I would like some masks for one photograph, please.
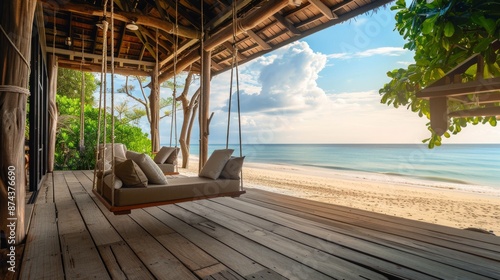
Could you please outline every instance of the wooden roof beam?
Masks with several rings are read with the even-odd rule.
[[[472,100],[467,96],[469,95],[455,96],[449,98],[468,105],[476,104],[480,104],[493,103],[500,102],[500,91],[499,93],[485,94],[481,94],[477,95],[477,99],[476,100]]]
[[[299,28],[303,27],[316,21],[320,20],[323,16],[323,14],[319,14],[299,23],[296,27]]]
[[[81,66],[81,62],[74,61],[62,59],[58,59],[58,66],[62,68],[71,69],[80,71],[80,69],[85,72],[89,72],[100,73],[102,70],[101,65],[95,64],[89,64]],[[115,67],[115,73],[118,74],[127,76],[131,75],[136,76],[151,76],[150,71],[146,71],[135,69]],[[108,74],[112,70],[108,67]]]
[[[463,110],[451,112],[447,115],[450,117],[461,118],[466,117],[487,116],[500,116],[500,107],[496,106],[494,107],[477,108],[473,109]]]
[[[415,95],[419,98],[426,98],[447,97],[464,95],[476,93],[484,93],[498,91],[500,90],[500,77],[490,79],[471,81],[471,82],[455,84],[450,84],[425,88]]]
[[[229,51],[229,52],[233,53],[233,47],[232,43],[231,43],[227,41],[222,44],[222,45],[228,49]],[[246,56],[244,55],[239,51],[238,50],[237,55],[240,60],[242,60],[246,59]]]
[[[232,16],[232,6],[230,5],[225,8],[223,12],[221,12],[219,17],[214,18],[206,24],[206,28],[207,30],[211,30],[217,27],[221,24],[231,16]],[[238,11],[242,8],[247,5],[252,1],[250,0],[241,0],[237,2],[236,6],[236,10]]]
[[[338,17],[331,9],[320,0],[308,0],[311,4],[317,8],[322,14],[330,20],[335,19],[339,18]]]
[[[287,0],[270,0],[259,9],[254,11],[245,17],[239,20],[240,21],[239,26],[242,28],[238,28],[237,36],[245,31],[253,28],[266,19],[272,16],[288,5],[289,1]],[[204,47],[206,51],[212,50],[216,47],[228,40],[233,36],[233,25],[228,25],[219,32],[215,34],[206,41]]]
[[[246,33],[260,46],[265,50],[268,50],[273,48],[267,43],[259,36],[254,32],[251,30],[247,30],[247,32]]]
[[[173,23],[149,16],[134,12],[114,11],[114,19],[125,22],[135,21],[136,24],[161,29],[168,33],[177,35],[193,39],[199,39],[201,35],[200,32],[183,26],[176,27]],[[49,0],[38,0],[48,6],[48,9],[62,10],[76,13],[86,15],[102,17],[103,15],[103,10],[95,6],[84,4],[64,3],[54,7],[54,2]]]
[[[280,23],[293,34],[295,35],[299,35],[301,34],[300,30],[293,25],[290,21],[279,13],[278,13],[274,15],[274,18]]]
[[[119,57],[123,43],[126,30],[126,24],[124,24],[120,32],[120,37],[117,49],[118,50],[115,55],[115,57]]]
[[[83,54],[79,51],[74,51],[65,49],[61,49],[57,48],[55,49],[52,47],[48,46],[47,48],[47,52],[50,53],[54,52],[57,55],[62,55],[70,57],[70,60],[72,60],[76,61],[76,58],[79,58],[78,62],[82,61],[80,60],[82,55]],[[154,62],[140,61],[130,59],[120,58],[114,58],[115,62],[122,64],[127,64],[145,66],[153,67],[155,64]],[[85,58],[90,58],[94,60],[95,61],[101,61],[103,56],[95,54],[86,53],[84,54]],[[112,61],[110,57],[108,57],[108,61]]]
[[[192,64],[197,61],[200,60],[201,56],[198,51],[193,51],[177,63],[175,74],[173,70],[168,70],[164,72],[158,77],[158,81],[160,84],[167,80],[171,78],[176,74],[178,74],[185,70],[187,68]]]
[[[200,40],[195,39],[191,39],[193,40],[190,40],[184,44],[179,48],[175,51],[177,51],[177,55],[183,52],[190,47],[197,43]],[[160,69],[168,62],[174,58],[176,54],[175,53],[173,50],[170,55],[159,63],[160,67]]]

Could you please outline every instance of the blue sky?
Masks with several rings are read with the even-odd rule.
[[[403,108],[396,109],[380,103],[378,91],[388,80],[386,73],[397,68],[405,67],[413,61],[413,53],[403,49],[404,41],[395,29],[394,12],[387,8],[362,16],[315,34],[240,66],[240,89],[242,116],[243,143],[419,143],[430,135],[426,127],[427,120]],[[229,94],[230,72],[228,71],[213,78],[211,84],[211,111],[215,112],[211,125],[210,143],[225,143],[227,120],[227,105]],[[500,143],[500,129],[485,125],[468,127],[458,135],[444,141],[444,143]],[[160,124],[161,143],[169,143],[170,120],[164,119]],[[236,143],[237,123],[236,114],[232,114],[231,142]],[[194,127],[192,143],[197,143],[198,135],[197,127]],[[148,131],[147,122],[141,122],[141,127]],[[199,86],[195,83],[190,87],[193,93]],[[164,89],[161,94],[166,96],[172,93]],[[181,113],[178,120],[180,128]],[[120,84],[121,77],[116,83]]]

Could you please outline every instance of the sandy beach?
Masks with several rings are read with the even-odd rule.
[[[500,235],[500,192],[485,193],[462,190],[437,182],[428,186],[399,182],[390,178],[384,178],[385,182],[371,178],[370,174],[353,174],[338,172],[320,168],[299,166],[254,163],[245,163],[243,170],[244,188],[256,188],[307,199],[356,208],[391,215],[458,228],[466,228],[471,227],[491,231],[496,235]],[[192,159],[188,169],[180,169],[180,173],[197,173],[197,159]]]

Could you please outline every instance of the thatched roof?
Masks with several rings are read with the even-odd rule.
[[[199,0],[114,0],[115,23],[113,32],[117,73],[145,75],[154,68],[157,53],[163,80],[170,77],[173,70],[173,63],[176,58],[179,71],[191,65],[194,71],[200,71],[200,38],[205,34],[204,49],[212,51],[212,72],[217,74],[230,68],[233,50],[233,17],[232,0],[205,0],[202,7]],[[237,28],[236,45],[240,64],[251,60],[273,50],[316,32],[391,2],[390,0],[240,0],[236,2],[237,10]],[[103,17],[104,0],[41,0],[38,9],[39,28],[43,35],[47,53],[55,53],[59,58],[59,67],[79,69],[82,65],[82,44],[84,57],[83,70],[99,72],[103,46],[103,30],[96,25]],[[137,24],[139,30],[133,31],[126,27],[133,21]],[[110,5],[107,4],[107,22],[111,21]],[[71,37],[71,45],[66,44]],[[335,44],[335,37],[330,41]]]

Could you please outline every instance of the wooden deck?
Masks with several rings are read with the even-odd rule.
[[[239,199],[222,198],[135,210],[130,215],[116,216],[108,212],[92,195],[92,172],[88,171],[56,172],[45,181],[36,203],[25,248],[19,279],[256,279],[463,279],[500,279],[500,237],[446,227],[270,193],[252,189]]]

